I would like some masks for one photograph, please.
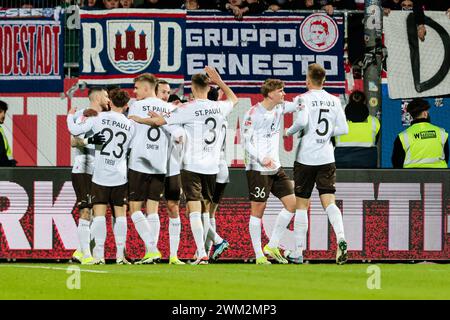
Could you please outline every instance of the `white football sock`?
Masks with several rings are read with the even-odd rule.
[[[216,221],[215,217],[211,217],[213,218],[210,218],[210,225],[215,232],[216,230]]]
[[[283,208],[277,217],[274,229],[271,236],[268,246],[272,248],[277,248],[279,245],[280,240],[287,228],[291,220],[294,215],[294,213],[292,213]]]
[[[78,232],[79,244],[82,252],[85,258],[91,257],[90,246],[90,222],[89,220],[81,219],[80,217],[77,230]]]
[[[216,231],[216,227],[215,218],[210,218],[210,229],[208,230],[205,245],[206,252],[208,255],[210,251],[213,244],[213,239],[211,235],[210,230]]]
[[[211,228],[208,231],[208,239],[211,239],[213,241],[214,245],[220,244],[223,240],[224,239],[219,236],[216,231]]]
[[[178,256],[177,255],[178,250],[179,246],[181,229],[181,221],[179,217],[175,218],[170,218],[169,216],[169,233],[170,253],[170,257]]]
[[[335,204],[331,204],[325,210],[328,216],[330,222],[334,230],[338,244],[340,240],[345,240],[344,230],[343,223],[342,215],[340,210]]]
[[[151,239],[151,249],[150,247],[151,252],[154,252],[158,251],[157,245],[158,243],[160,231],[160,222],[159,215],[155,213],[153,214],[148,214],[147,216],[147,220],[149,224],[150,228]]]
[[[124,252],[126,240],[127,232],[127,221],[126,217],[117,217],[115,220],[114,229],[114,233],[117,251],[116,255],[116,259],[120,259],[124,258]]]
[[[295,251],[292,256],[292,257],[296,258],[303,255],[303,252],[306,248],[307,242],[306,238],[308,227],[308,221],[307,210],[301,210],[297,209],[295,214],[294,223],[294,229],[295,247]]]
[[[94,217],[92,227],[95,244],[94,251],[93,249],[94,258],[99,259],[104,259],[104,246],[106,238],[107,231],[106,230],[106,220],[105,216],[96,216],[98,217]]]
[[[200,258],[206,256],[203,237],[203,226],[201,218],[201,213],[199,212],[193,212],[191,213],[190,214],[190,222],[191,228],[197,248],[197,254],[198,252],[197,258]]]
[[[249,230],[256,258],[256,259],[260,258],[264,256],[261,245],[261,219],[253,216],[250,216],[249,226]]]
[[[131,216],[131,218],[140,237],[143,241],[145,245],[146,249],[146,253],[150,252],[150,248],[151,238],[150,228],[147,220],[141,211],[135,211]]]
[[[204,237],[204,241],[205,243],[208,235],[208,232],[210,228],[210,220],[209,213],[205,212],[202,215],[203,228],[204,232],[203,237]]]

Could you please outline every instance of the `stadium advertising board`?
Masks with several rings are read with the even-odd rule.
[[[344,93],[343,49],[344,27],[344,18],[340,15],[329,16],[322,13],[294,13],[290,12],[265,13],[259,16],[244,16],[242,21],[238,21],[227,13],[188,11],[186,26],[186,86],[189,90],[191,76],[201,71],[206,64],[217,68],[225,81],[237,92],[251,93],[258,93],[263,81],[267,78],[278,78],[286,81],[286,92],[297,92],[305,88],[305,78],[308,64],[315,62],[322,64],[327,71],[327,80],[324,88],[332,93]]]
[[[0,92],[31,92],[35,91],[54,92],[62,92],[64,75],[63,63],[64,53],[64,30],[60,10],[48,9],[9,9],[0,11]]]
[[[186,11],[182,10],[153,10],[131,9],[118,9],[113,11],[107,10],[86,11],[80,9],[81,27],[80,50],[80,80],[92,85],[107,85],[118,84],[131,86],[136,74],[148,72],[155,74],[158,78],[166,80],[170,83],[179,84],[183,82],[184,74],[183,39],[184,35]]]
[[[349,247],[349,260],[448,260],[450,256],[450,175],[448,171],[430,170],[415,171],[407,170],[339,170],[337,180],[337,204],[343,212],[344,226]],[[0,258],[19,259],[33,258],[38,259],[69,259],[77,244],[76,224],[78,219],[78,212],[71,213],[76,200],[70,180],[70,170],[66,168],[54,169],[18,169],[0,169]],[[231,180],[216,218],[218,233],[230,242],[231,248],[223,254],[224,259],[249,260],[254,256],[248,229],[250,206],[247,196],[247,185],[243,169],[232,169]],[[307,260],[334,260],[336,247],[334,233],[321,206],[316,190],[313,194],[309,216],[308,247],[304,255]],[[195,246],[183,205],[181,212],[182,229],[179,253],[180,258],[193,258]],[[143,256],[145,247],[139,238],[132,222],[128,217],[127,254],[132,260]],[[280,201],[271,197],[268,202],[263,221],[265,232],[270,236],[278,213],[281,208]],[[160,204],[161,232],[158,246],[165,258],[169,255],[168,219],[165,206]],[[115,244],[111,226],[111,215],[107,215],[108,234],[105,246],[106,258],[115,258]],[[293,249],[292,222],[280,243],[283,248]],[[268,237],[263,235],[263,244],[268,243]]]
[[[421,42],[418,37],[413,13],[402,11],[392,11],[383,21],[386,48],[388,49],[387,68],[389,91],[389,98],[406,98],[440,96],[450,94],[450,20],[444,11],[440,12],[426,11],[425,24],[427,32],[425,41]]]

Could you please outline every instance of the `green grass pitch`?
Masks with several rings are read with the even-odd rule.
[[[154,265],[120,265],[82,266],[73,264],[11,263],[0,263],[0,299],[165,299],[169,300],[182,299],[220,299],[228,299],[232,300],[247,299],[267,300],[272,299],[418,299],[450,299],[450,264],[376,264],[379,268],[379,289],[368,289],[377,285],[375,278],[376,274],[368,268],[372,264],[350,264],[339,266],[332,264],[277,265],[232,264],[227,263],[198,266],[190,265],[169,265],[165,263]]]

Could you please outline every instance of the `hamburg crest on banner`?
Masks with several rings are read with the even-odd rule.
[[[329,50],[334,47],[339,37],[339,33],[338,28],[336,23],[333,19],[328,16],[324,14],[319,13],[317,14],[313,14],[307,17],[303,22],[300,27],[300,37],[303,44],[308,48],[313,51],[318,52],[324,52]]]
[[[154,39],[154,21],[138,20],[131,21],[129,20],[113,20],[107,22],[107,26],[108,56],[111,63],[118,71],[129,74],[137,73],[146,69],[150,64],[153,58],[155,50]]]

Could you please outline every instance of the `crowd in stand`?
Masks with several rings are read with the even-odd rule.
[[[0,0],[0,8],[13,8],[17,7],[26,8],[32,8],[55,7],[59,5],[64,5],[64,6],[76,4],[85,9],[104,9],[127,8],[170,9],[185,9],[189,10],[208,9],[216,9],[229,12],[239,19],[246,15],[259,14],[265,11],[292,10],[324,10],[331,15],[335,9],[340,10],[360,10],[364,9],[364,0]],[[450,4],[448,0],[382,0],[381,3],[386,15],[392,10],[414,10],[418,26],[424,26],[424,10],[443,11],[447,11],[450,18]],[[426,32],[424,28],[418,32],[420,36]]]
[[[54,7],[60,5],[69,5],[76,4],[83,8],[92,9],[136,8],[167,9],[185,9],[189,10],[206,9],[216,9],[230,12],[237,16],[245,14],[256,14],[268,10],[272,11],[285,10],[299,10],[303,9],[310,10],[326,10],[328,14],[332,14],[334,9],[363,9],[364,5],[364,0],[17,0],[0,0],[0,7],[7,8],[21,7],[24,8],[31,8]]]

